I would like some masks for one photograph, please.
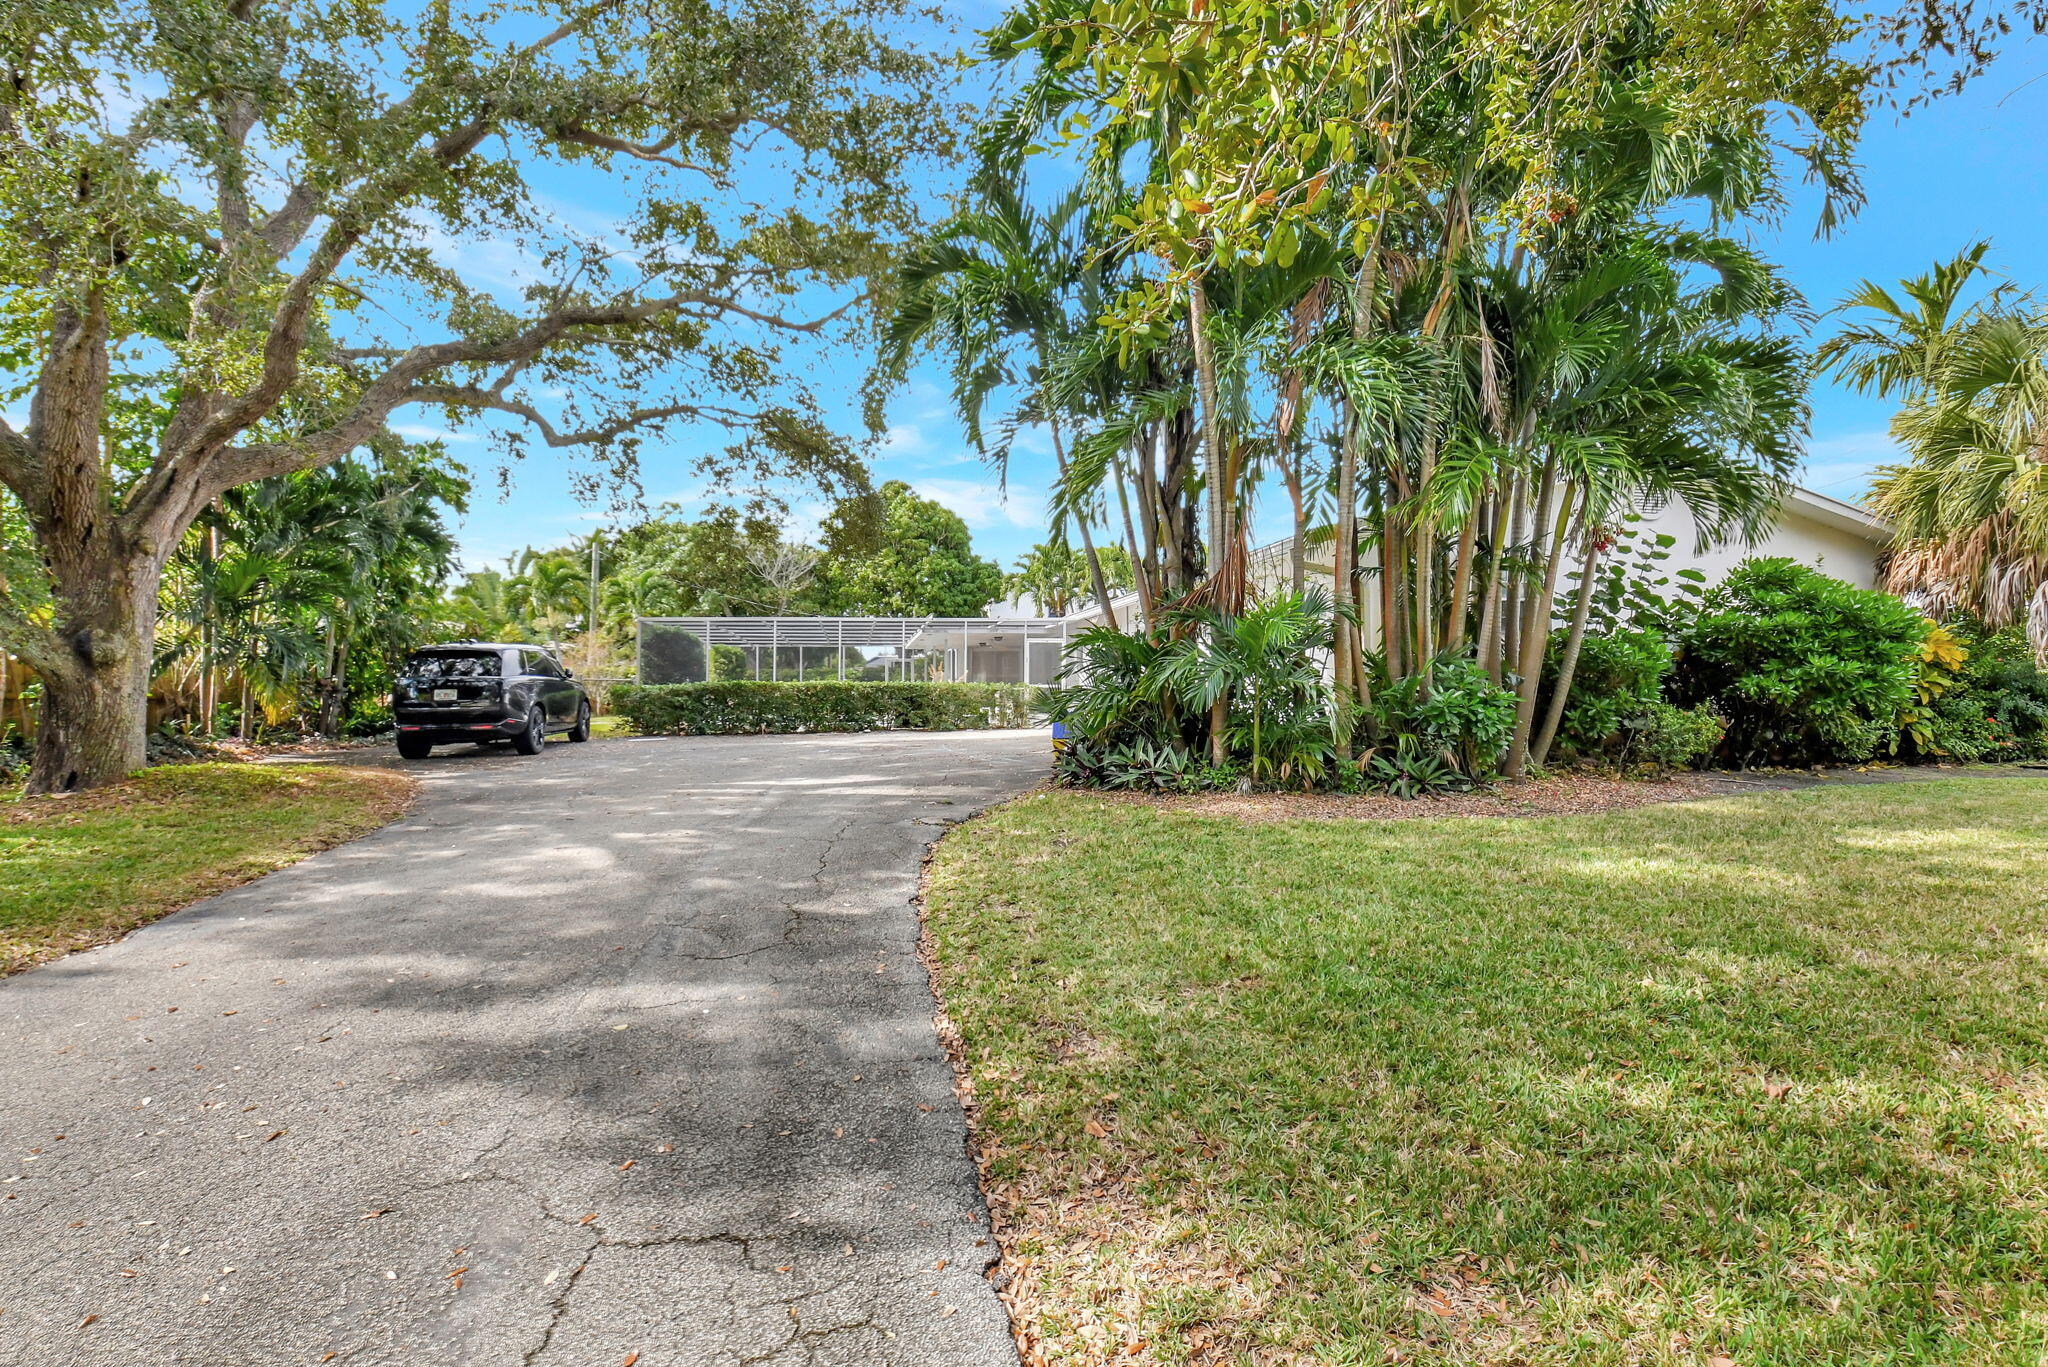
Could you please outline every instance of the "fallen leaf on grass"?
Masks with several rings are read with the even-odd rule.
[[[1782,1100],[1789,1094],[1792,1084],[1788,1083],[1766,1083],[1763,1088],[1767,1098],[1774,1100]],[[1722,1359],[1727,1362],[1732,1366],[1732,1360]]]
[[[1110,1132],[1097,1117],[1091,1115],[1084,1125],[1084,1131],[1089,1135],[1098,1139],[1106,1139]]]

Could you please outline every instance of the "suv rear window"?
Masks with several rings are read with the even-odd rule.
[[[469,651],[465,652],[428,652],[415,654],[408,659],[403,671],[406,676],[421,681],[436,681],[462,679],[499,679],[502,673],[501,658],[497,652]]]

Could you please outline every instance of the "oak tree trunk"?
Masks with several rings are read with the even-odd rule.
[[[27,791],[32,794],[68,793],[115,782],[145,764],[147,713],[159,573],[146,559],[142,565],[105,565],[102,590],[85,603],[58,602],[58,620],[64,624],[66,652],[41,673],[43,695]]]

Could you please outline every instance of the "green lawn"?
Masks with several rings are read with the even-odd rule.
[[[413,788],[410,780],[394,772],[342,766],[197,764],[153,768],[120,785],[82,795],[0,804],[0,972],[17,970],[64,952],[111,940],[146,922],[385,823],[404,808]]]
[[[1002,807],[947,837],[932,867],[928,913],[941,987],[976,1096],[978,1138],[1016,1276],[1007,1293],[1031,1349],[1046,1362],[1637,1364],[2027,1364],[2048,1362],[2048,779],[1955,780],[1732,798],[1586,817],[1253,824],[1052,792]]]

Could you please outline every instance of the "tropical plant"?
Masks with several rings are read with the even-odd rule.
[[[1432,750],[1415,737],[1403,735],[1393,747],[1380,747],[1368,753],[1363,770],[1365,782],[1391,796],[1407,800],[1445,795],[1471,790],[1473,779],[1462,772],[1442,750]]]
[[[1516,724],[1516,695],[1493,681],[1474,661],[1454,656],[1439,656],[1426,672],[1380,681],[1374,691],[1371,712],[1375,733],[1389,742],[1394,753],[1439,761],[1478,781],[1491,780]]]
[[[1720,747],[1727,733],[1727,724],[1709,704],[1684,709],[1659,699],[1650,699],[1639,712],[1621,722],[1622,742],[1616,755],[1622,765],[1647,765],[1658,771],[1693,767],[1709,759]]]
[[[352,708],[371,704],[387,690],[395,662],[433,630],[433,602],[453,564],[454,546],[443,516],[463,507],[469,485],[437,449],[388,447],[376,461],[347,461],[230,490],[207,511],[168,563],[153,672],[182,682],[202,731],[215,728],[227,703],[244,737],[261,721],[275,727],[301,717],[309,730],[339,735]],[[232,701],[222,695],[229,683],[237,690]]]
[[[1076,232],[1083,222],[1083,197],[1071,194],[1045,213],[1028,206],[1016,178],[986,174],[978,179],[972,203],[920,240],[897,270],[897,307],[888,327],[883,366],[898,375],[918,350],[933,347],[948,354],[956,400],[972,444],[986,452],[983,416],[989,397],[1004,386],[1021,383],[1030,391],[1021,417],[1034,417],[1046,423],[1059,473],[1066,474],[1065,410],[1046,393],[1056,351],[1070,341],[1079,327],[1072,313],[1096,268],[1091,249]],[[1094,594],[1109,625],[1118,625],[1086,510],[1073,519]],[[994,450],[1001,464],[1007,446]]]
[[[1003,578],[1003,594],[1013,600],[1028,594],[1044,614],[1059,617],[1068,616],[1091,590],[1091,571],[1084,557],[1062,542],[1055,540],[1033,546]],[[1097,558],[1107,590],[1118,591],[1130,590],[1135,583],[1131,556],[1122,546],[1098,547]]]
[[[1885,584],[1937,618],[1970,611],[1992,628],[2024,624],[2040,661],[2048,666],[2048,314],[2039,302],[2001,285],[1967,300],[1985,272],[1986,243],[1980,242],[1893,291],[1866,280],[1838,306],[1851,317],[1818,353],[1822,364],[1857,389],[1900,401],[1890,429],[1909,459],[1879,469],[1869,501],[1873,510],[1893,523],[1897,541],[1885,560]]]
[[[1867,760],[1890,739],[1900,715],[1913,700],[1929,624],[1921,614],[1888,593],[1857,588],[1784,558],[1747,560],[1707,594],[1702,613],[1681,638],[1672,691],[1680,704],[1710,704],[1727,720],[1726,757],[1745,767],[1764,762],[1795,764]]]
[[[1230,706],[1220,747],[1212,745],[1211,755],[1245,756],[1250,780],[1309,785],[1321,779],[1334,759],[1338,723],[1330,709],[1318,658],[1329,642],[1331,613],[1329,596],[1319,586],[1301,594],[1283,593],[1229,615],[1207,607],[1191,608],[1178,622],[1184,629],[1163,651],[1156,668],[1157,688],[1172,694],[1187,712],[1213,718],[1219,698]]]
[[[1797,303],[1767,266],[1731,237],[1669,226],[1681,200],[1714,225],[1774,207],[1780,195],[1777,116],[1811,120],[1810,161],[1837,205],[1852,192],[1839,162],[1861,109],[1860,73],[1839,54],[1849,28],[1822,4],[1796,4],[1769,35],[1720,11],[1562,6],[1494,30],[1423,11],[1338,0],[1295,29],[1286,6],[1102,6],[1050,0],[1020,7],[990,37],[990,53],[1025,64],[1022,92],[983,129],[984,175],[1016,172],[1036,145],[1084,146],[1082,185],[1104,336],[1080,330],[1055,357],[1044,391],[1089,422],[1063,471],[1058,507],[1079,507],[1111,483],[1142,535],[1128,534],[1147,626],[1185,601],[1231,618],[1256,594],[1246,537],[1261,486],[1284,485],[1296,532],[1284,589],[1330,576],[1337,716],[1361,715],[1372,744],[1374,680],[1428,679],[1439,654],[1476,658],[1518,701],[1501,762],[1511,774],[1544,760],[1557,735],[1582,639],[1612,595],[1609,562],[1631,517],[1682,501],[1710,537],[1754,532],[1780,497],[1805,421],[1803,360],[1771,327]],[[1232,700],[1218,694],[1207,730],[1214,758],[1226,747]],[[1516,80],[1563,62],[1576,78]]]
[[[1663,684],[1672,667],[1672,647],[1660,633],[1645,629],[1585,636],[1565,707],[1559,737],[1565,751],[1579,757],[1596,757],[1618,750],[1637,735],[1629,726],[1661,699]],[[1548,664],[1554,670],[1556,647]]]

